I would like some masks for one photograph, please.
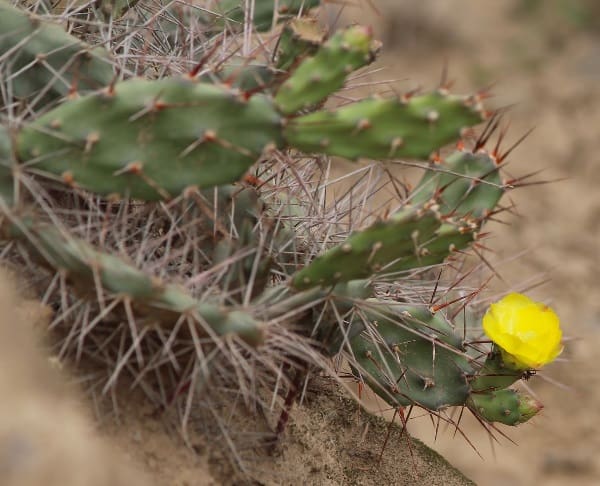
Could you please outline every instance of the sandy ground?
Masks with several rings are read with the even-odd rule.
[[[425,0],[418,2],[379,0],[380,17],[367,5],[347,12],[346,17],[372,23],[387,46],[377,67],[386,67],[370,79],[409,79],[392,83],[397,90],[434,86],[446,59],[458,91],[472,90],[495,81],[493,106],[513,105],[508,144],[534,125],[537,129],[511,156],[510,171],[517,176],[540,170],[537,180],[564,179],[552,184],[534,186],[510,193],[519,213],[505,218],[511,225],[495,225],[489,245],[497,251],[489,256],[506,283],[496,282],[495,289],[503,292],[544,272],[552,278],[545,286],[531,290],[531,295],[552,304],[563,319],[565,333],[570,337],[563,358],[530,383],[546,407],[539,418],[518,428],[502,429],[517,445],[503,438],[492,449],[488,435],[477,425],[465,420],[460,424],[483,459],[461,438],[443,430],[434,442],[434,432],[428,420],[412,420],[408,430],[438,451],[479,485],[594,485],[600,483],[600,378],[595,371],[594,351],[600,344],[600,247],[600,204],[598,159],[600,116],[600,35],[583,31],[560,16],[528,17],[514,12],[518,1],[482,2],[475,0]],[[32,302],[17,306],[11,287],[0,281],[0,477],[6,485],[152,484],[168,485],[242,484],[228,469],[218,466],[210,455],[192,453],[134,398],[124,407],[121,421],[95,425],[90,402],[62,383],[66,380],[47,358],[31,324],[43,320],[45,311]],[[258,460],[255,467],[258,484],[468,484],[459,474],[414,440],[412,457],[396,428],[380,465],[376,461],[385,433],[385,423],[360,415],[356,406],[331,390],[328,384],[318,383],[306,406],[297,409],[279,455]],[[513,263],[501,263],[526,251]]]
[[[35,301],[26,301],[15,292],[16,285],[3,272],[0,277],[0,416],[0,484],[7,486],[103,486],[107,485],[124,486],[141,486],[148,483],[148,477],[117,455],[111,447],[100,439],[86,403],[73,387],[68,387],[57,362],[51,359],[40,333],[50,314]]]

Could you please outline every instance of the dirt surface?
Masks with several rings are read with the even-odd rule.
[[[35,301],[26,301],[14,291],[15,287],[2,272],[0,280],[0,409],[0,483],[4,486],[103,486],[107,485],[124,486],[141,486],[148,483],[148,479],[142,472],[138,471],[99,438],[86,401],[73,389],[68,388],[57,363],[51,357],[39,336],[43,327],[47,325],[48,311]]]
[[[569,340],[561,361],[550,366],[529,383],[546,408],[539,417],[517,428],[502,428],[516,445],[496,433],[500,443],[491,448],[488,433],[466,416],[460,426],[474,448],[452,430],[435,432],[427,418],[410,420],[409,431],[437,450],[479,485],[594,485],[600,483],[600,378],[595,371],[595,352],[600,343],[600,247],[599,138],[600,116],[600,33],[587,32],[558,12],[529,17],[519,7],[521,0],[497,2],[429,0],[418,2],[379,0],[380,16],[368,5],[347,10],[345,18],[372,23],[387,47],[370,81],[406,79],[388,84],[398,91],[434,86],[446,60],[457,91],[473,90],[495,82],[492,106],[512,105],[507,147],[533,126],[537,129],[511,154],[509,170],[515,177],[542,170],[533,180],[565,179],[552,184],[531,186],[511,193],[516,210],[502,218],[511,225],[496,224],[488,244],[496,251],[487,255],[503,279],[493,282],[495,293],[523,287],[545,272],[552,280],[528,293],[553,305],[561,317]],[[183,446],[181,440],[136,397],[125,403],[119,423],[109,419],[96,428],[90,401],[62,384],[73,376],[55,369],[31,329],[47,312],[31,302],[18,305],[12,289],[0,281],[0,477],[3,485],[67,485],[142,484],[175,485],[242,484],[241,480],[207,453],[208,447],[196,454]],[[385,424],[358,412],[358,408],[326,383],[317,383],[305,406],[296,408],[283,445],[275,457],[258,458],[252,473],[263,484],[468,484],[467,480],[414,439],[413,456],[395,428],[380,464],[376,463],[385,435]],[[379,84],[366,89],[379,92],[387,86]]]

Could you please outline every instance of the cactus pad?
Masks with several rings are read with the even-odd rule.
[[[472,373],[472,369],[461,348],[454,348],[458,338],[453,336],[451,327],[444,322],[441,317],[410,307],[377,305],[365,313],[370,324],[364,332],[351,340],[351,347],[356,361],[360,366],[359,373],[375,392],[392,406],[418,405],[434,411],[453,405],[464,405],[469,395],[468,376]]]
[[[134,79],[118,84],[112,89],[67,102],[42,116],[21,131],[17,140],[18,156],[31,169],[62,177],[65,182],[105,195],[116,194],[146,200],[166,199],[176,196],[189,186],[202,188],[220,185],[238,180],[258,158],[266,147],[280,145],[280,118],[266,97],[256,95],[247,100],[224,87],[195,82],[184,78],[167,78],[159,81]]]
[[[210,330],[218,335],[234,333],[252,345],[259,345],[264,339],[262,326],[248,314],[240,311],[228,311],[213,303],[198,301],[176,285],[164,283],[140,270],[116,256],[98,251],[83,241],[74,238],[53,226],[45,223],[37,223],[30,219],[24,218],[11,225],[5,224],[3,228],[4,237],[17,238],[27,243],[28,247],[39,261],[52,270],[63,272],[67,279],[82,292],[89,292],[94,296],[96,281],[109,293],[131,301],[139,315],[145,316],[165,326],[174,326],[178,319],[183,315],[198,323],[200,329],[207,326]]]
[[[0,0],[0,75],[10,81],[13,96],[17,98],[27,98],[41,93],[46,101],[52,101],[65,95],[74,87],[80,92],[99,88],[109,84],[113,76],[113,70],[107,53],[104,49],[97,47],[93,48],[80,40],[66,33],[61,26],[48,22],[33,14],[24,12],[7,4],[7,2]]]
[[[287,114],[292,114],[303,108],[309,107],[322,101],[343,86],[347,77],[351,72],[372,62],[378,49],[378,44],[373,40],[371,30],[361,26],[354,26],[337,33],[317,50],[314,56],[304,59],[286,82],[282,84],[275,98],[277,104],[281,111]]]
[[[365,230],[355,232],[344,242],[334,247],[315,259],[306,267],[295,274],[291,284],[298,289],[305,289],[318,285],[327,286],[356,279],[366,278],[378,272],[391,272],[406,269],[405,260],[418,261],[422,245],[431,240],[441,223],[438,214],[431,210],[419,208],[406,208],[392,216],[389,220],[377,222]]]
[[[325,35],[315,18],[297,18],[287,23],[283,30],[278,42],[277,59],[277,68],[281,70],[286,71],[303,60],[308,55],[314,54],[324,41]]]
[[[527,421],[538,413],[543,407],[539,402],[532,397],[516,390],[508,389],[484,393],[472,393],[467,404],[472,411],[485,420],[489,422],[497,422],[513,426]]]
[[[253,24],[257,31],[267,31],[272,28],[274,20],[281,21],[307,11],[319,5],[321,0],[255,0],[253,3]],[[218,10],[228,21],[239,26],[243,25],[245,19],[244,0],[219,0],[215,3]]]
[[[373,98],[360,101],[329,111],[323,111],[297,117],[290,121],[285,130],[285,136],[289,144],[306,152],[320,152],[353,160],[361,158],[391,159],[400,158],[428,158],[432,153],[445,145],[458,139],[463,129],[480,123],[483,118],[480,106],[474,98],[449,95],[439,92],[429,94],[396,99]]]
[[[496,205],[502,196],[504,189],[498,166],[495,159],[485,151],[474,153],[464,150],[453,153],[442,161],[431,165],[413,192],[412,202],[416,203],[424,202],[436,196],[442,213],[479,219],[486,216]]]

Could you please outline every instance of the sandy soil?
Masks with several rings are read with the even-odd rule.
[[[471,90],[496,81],[494,106],[513,104],[508,144],[534,125],[537,129],[511,156],[510,171],[517,176],[543,169],[537,180],[566,178],[560,182],[535,186],[511,193],[518,214],[506,216],[509,225],[495,225],[490,243],[497,253],[489,255],[505,282],[495,282],[495,290],[503,292],[546,272],[553,280],[529,293],[552,304],[563,319],[565,332],[570,338],[562,361],[551,366],[530,383],[546,407],[539,418],[518,428],[502,429],[517,445],[503,438],[491,450],[489,437],[478,425],[465,420],[460,424],[483,459],[461,438],[448,431],[435,436],[429,420],[410,420],[409,431],[437,450],[475,482],[482,485],[591,485],[600,483],[600,378],[595,371],[594,353],[600,342],[600,281],[597,277],[600,261],[600,204],[598,159],[600,116],[600,38],[573,25],[560,15],[537,18],[514,14],[517,1],[483,2],[472,0],[405,2],[379,0],[380,17],[368,6],[347,11],[346,17],[372,23],[386,44],[386,54],[377,65],[386,69],[372,75],[372,80],[410,79],[393,83],[397,90],[434,86],[446,59],[458,91]],[[243,484],[206,449],[198,455],[182,446],[181,441],[134,396],[125,406],[119,423],[107,420],[98,428],[92,417],[92,403],[62,383],[72,375],[55,369],[30,327],[44,318],[45,311],[31,301],[19,306],[11,287],[0,281],[0,477],[6,485],[152,484],[175,485]],[[376,462],[385,433],[385,423],[358,413],[358,408],[327,383],[318,382],[305,404],[295,411],[284,445],[275,457],[258,458],[253,471],[260,484],[468,484],[467,480],[414,439],[412,456],[396,428],[381,463]],[[501,262],[522,255],[510,264]]]
[[[7,486],[78,486],[82,485],[97,486],[113,485],[118,486],[148,484],[148,478],[116,454],[113,449],[100,439],[86,403],[73,387],[68,387],[56,361],[52,360],[40,336],[42,327],[47,325],[48,311],[35,301],[26,301],[14,291],[15,286],[3,272],[0,279],[0,415],[0,484]]]

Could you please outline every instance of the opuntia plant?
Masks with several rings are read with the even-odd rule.
[[[186,5],[179,2],[91,2],[63,7],[41,2],[0,2],[0,163],[0,210],[4,260],[23,268],[55,315],[50,327],[60,359],[97,362],[107,372],[98,383],[103,393],[115,394],[120,380],[140,388],[160,410],[178,410],[183,431],[195,425],[229,431],[228,443],[235,448],[246,438],[234,412],[267,418],[271,441],[280,440],[290,407],[314,372],[326,372],[341,382],[340,363],[348,364],[355,380],[367,384],[392,407],[420,407],[435,415],[453,406],[466,407],[483,421],[517,425],[540,411],[539,401],[508,387],[560,353],[559,322],[547,323],[550,310],[516,298],[491,306],[483,327],[495,344],[481,344],[481,308],[474,304],[480,290],[461,284],[469,272],[463,262],[482,242],[485,223],[498,211],[503,193],[516,187],[502,176],[504,154],[487,143],[500,124],[500,113],[483,110],[484,93],[451,95],[445,85],[429,93],[408,93],[392,97],[374,96],[340,104],[334,95],[375,59],[380,48],[368,27],[352,26],[327,33],[316,20],[318,1],[230,1]],[[422,160],[423,177],[412,188],[400,182],[388,165],[406,159]],[[351,174],[343,174],[329,155],[360,162]],[[390,188],[394,195],[379,211],[373,201]]]

